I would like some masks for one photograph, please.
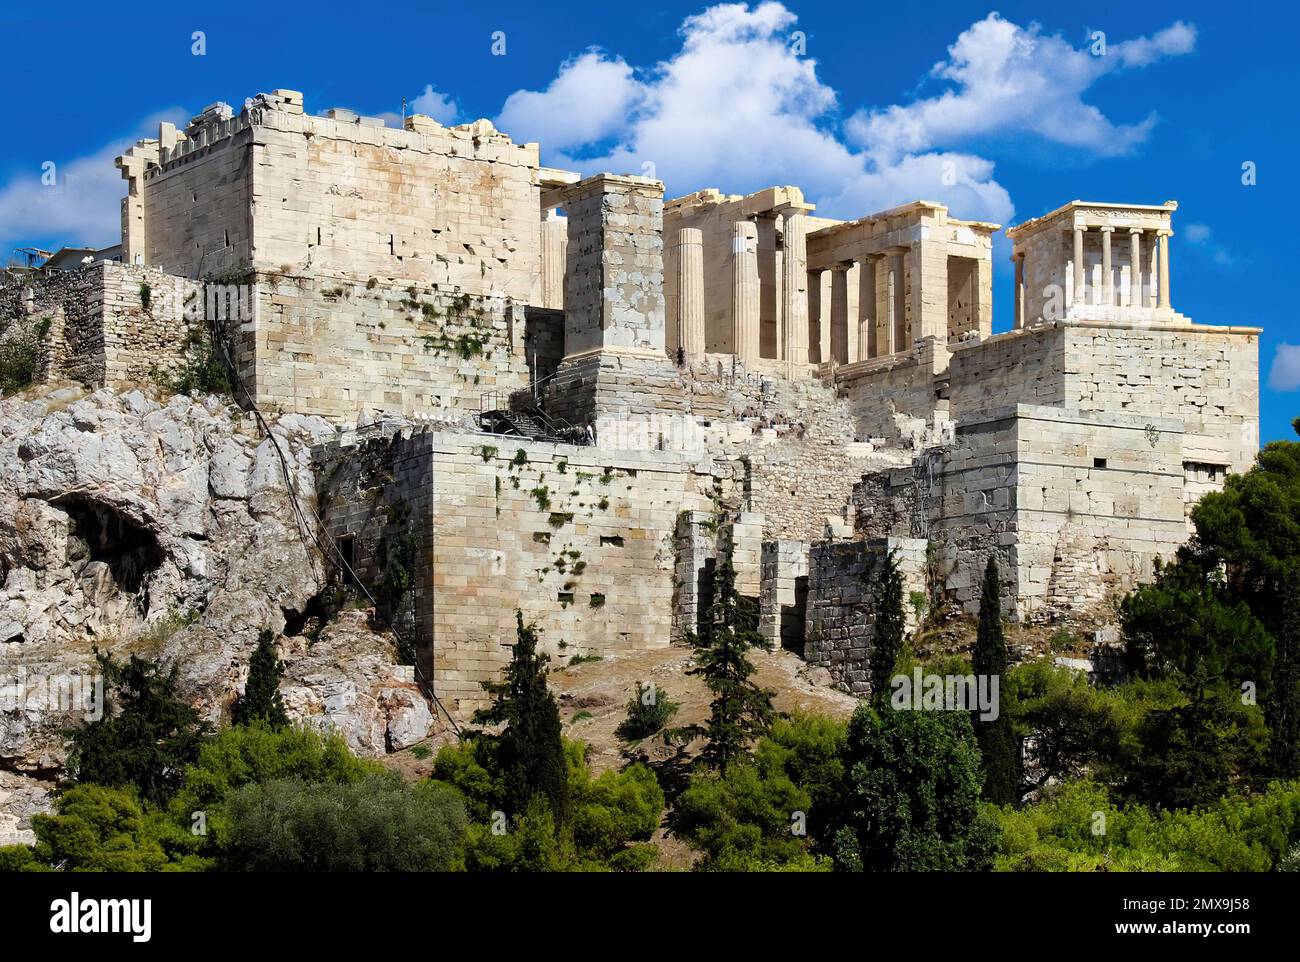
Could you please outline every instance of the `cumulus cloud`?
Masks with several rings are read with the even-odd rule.
[[[539,140],[547,162],[589,173],[601,170],[650,174],[666,181],[671,196],[709,186],[740,193],[775,184],[798,184],[826,216],[852,217],[922,197],[946,203],[960,216],[1006,222],[1014,213],[1008,192],[995,180],[993,161],[961,146],[981,134],[1025,134],[1103,154],[1127,151],[1147,136],[1155,117],[1118,125],[1079,98],[1092,83],[1109,72],[1139,67],[1192,49],[1196,30],[1179,22],[1151,36],[1111,44],[1106,57],[1095,57],[1032,25],[1024,29],[993,14],[963,32],[931,74],[955,89],[910,104],[858,110],[840,130],[840,95],[818,77],[816,61],[797,52],[791,38],[797,19],[783,4],[769,1],[757,4],[723,3],[686,18],[679,29],[680,49],[653,67],[636,68],[614,54],[592,49],[564,62],[545,90],[521,90],[510,96],[495,122],[517,139]]]
[[[1278,391],[1293,391],[1300,390],[1300,346],[1284,342],[1278,344],[1270,370],[1268,381],[1268,388]]]
[[[47,184],[45,161],[38,162],[30,172],[18,174],[0,189],[0,245],[7,248],[37,239],[59,238],[65,246],[108,246],[119,242],[121,231],[120,199],[125,195],[126,185],[113,161],[139,138],[157,136],[158,124],[163,121],[184,124],[191,114],[175,107],[144,120],[135,136],[114,141],[85,156],[65,160],[58,157],[48,158],[53,165],[53,184]]]
[[[413,100],[410,105],[412,112],[428,116],[444,125],[453,124],[459,115],[459,107],[451,97],[435,90],[431,84],[427,84],[422,93]]]
[[[1182,228],[1182,232],[1190,244],[1205,251],[1215,264],[1222,267],[1230,267],[1236,264],[1237,258],[1227,247],[1213,240],[1213,231],[1208,225],[1201,223],[1191,223]]]
[[[934,65],[929,76],[952,86],[937,95],[906,104],[860,110],[845,125],[850,139],[884,162],[941,144],[955,144],[997,135],[1031,133],[1048,141],[1106,156],[1126,154],[1147,138],[1156,120],[1154,113],[1132,124],[1116,124],[1081,98],[1102,77],[1120,71],[1147,66],[1163,58],[1188,53],[1195,47],[1195,28],[1180,21],[1150,37],[1142,37],[1096,48],[1077,49],[1058,35],[1044,33],[1036,22],[1024,28],[993,13],[965,30],[948,49],[948,58]]]
[[[509,96],[495,122],[498,128],[508,132],[518,141],[539,141],[550,151],[562,152],[574,147],[601,142],[624,133],[632,113],[647,93],[646,87],[635,78],[632,68],[622,60],[593,49],[565,61],[552,81],[544,91],[519,90]]]

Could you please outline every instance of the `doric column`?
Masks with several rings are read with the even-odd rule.
[[[567,220],[558,216],[556,209],[552,208],[547,210],[542,225],[542,270],[543,304],[545,308],[560,310],[564,308],[564,289],[565,267],[567,252]]]
[[[896,247],[887,250],[888,290],[887,347],[888,353],[893,354],[902,351],[906,345],[905,323],[906,319],[905,302],[904,257],[907,249]]]
[[[1071,301],[1071,306],[1085,304],[1083,293],[1085,285],[1083,256],[1084,246],[1084,227],[1077,224],[1074,228],[1073,247],[1073,295]]]
[[[1025,301],[1024,276],[1024,268],[1025,256],[1024,252],[1017,252],[1013,257],[1015,274],[1014,289],[1014,317],[1013,321],[1014,329],[1022,329],[1024,325]]]
[[[1169,260],[1169,241],[1172,231],[1167,229],[1157,230],[1159,241],[1159,291],[1158,308],[1167,309],[1171,307],[1171,284]]]
[[[840,262],[832,266],[830,334],[831,344],[830,356],[838,365],[849,362],[848,349],[849,344],[848,329],[848,289],[849,269],[852,262]]]
[[[794,368],[808,364],[808,287],[805,230],[805,218],[804,214],[791,212],[784,215],[783,230],[783,314],[785,329],[786,358]]]
[[[738,221],[734,223],[733,244],[733,285],[732,289],[733,351],[741,363],[750,364],[759,358],[760,318],[760,290],[758,274],[756,225],[750,221]]]
[[[702,230],[693,228],[681,228],[678,233],[678,284],[678,341],[687,357],[699,356],[705,352],[704,331],[704,292]]]
[[[1114,300],[1112,273],[1112,257],[1111,238],[1114,228],[1110,226],[1099,227],[1102,237],[1102,279],[1100,295],[1100,302],[1108,307],[1113,306]]]
[[[1142,287],[1141,282],[1141,242],[1142,228],[1130,228],[1131,249],[1130,278],[1130,284],[1128,306],[1135,307],[1143,306],[1141,294]]]
[[[859,361],[879,356],[879,348],[877,341],[876,267],[876,258],[869,256],[860,259],[859,288]]]

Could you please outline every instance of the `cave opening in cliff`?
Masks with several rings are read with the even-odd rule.
[[[67,560],[72,568],[81,569],[95,561],[106,565],[119,591],[132,595],[140,593],[149,575],[160,567],[165,557],[162,547],[154,534],[111,506],[80,495],[73,495],[60,499],[57,504],[69,517]]]

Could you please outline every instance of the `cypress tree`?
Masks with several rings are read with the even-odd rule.
[[[758,633],[758,610],[753,601],[738,595],[731,553],[729,549],[716,568],[712,609],[696,642],[695,664],[687,673],[700,675],[713,696],[710,706],[710,718],[705,726],[690,726],[679,731],[687,736],[704,735],[707,743],[700,756],[703,763],[724,773],[732,762],[744,755],[750,743],[768,731],[773,717],[772,692],[759,687],[750,679],[756,670],[746,655],[750,648],[771,649],[771,645]]]
[[[569,812],[567,766],[563,748],[559,710],[546,681],[548,656],[537,651],[537,631],[533,625],[525,626],[521,612],[517,611],[517,640],[502,682],[483,682],[483,687],[494,699],[492,705],[475,713],[473,721],[478,724],[506,724],[499,738],[499,759],[506,802],[515,816],[522,816],[534,796],[543,796],[558,824],[566,824]]]
[[[1283,778],[1300,777],[1300,563],[1291,562],[1283,576],[1280,597],[1280,617],[1276,635],[1276,653],[1273,664],[1265,715],[1269,726],[1271,766],[1276,775]]]
[[[999,711],[997,719],[981,720],[976,712],[972,718],[976,736],[984,760],[985,780],[983,792],[985,799],[996,804],[1010,804],[1018,800],[1019,753],[1010,715],[1007,711]],[[998,568],[995,559],[990,555],[983,578],[977,637],[972,656],[972,667],[975,675],[999,679],[999,700],[1004,690],[1009,658],[1001,618]]]
[[[287,727],[289,722],[279,690],[279,684],[284,672],[284,665],[277,657],[273,641],[273,632],[264,628],[260,633],[257,645],[250,659],[248,678],[243,695],[237,699],[232,709],[232,722],[237,725],[246,725],[259,721],[276,730]]]
[[[886,556],[877,595],[877,609],[874,638],[869,656],[872,701],[878,707],[889,704],[888,694],[891,678],[903,647],[905,628],[905,614],[903,604],[903,578],[895,555],[892,551]]]

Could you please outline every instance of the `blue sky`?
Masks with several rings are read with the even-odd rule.
[[[1200,323],[1261,325],[1261,433],[1264,440],[1293,437],[1289,421],[1300,413],[1300,331],[1288,291],[1298,252],[1289,218],[1296,199],[1294,159],[1300,149],[1294,45],[1300,14],[1199,3],[975,4],[844,4],[789,1],[782,5],[515,3],[384,5],[281,3],[246,15],[230,4],[178,14],[176,4],[61,4],[59,20],[25,10],[0,13],[0,57],[9,79],[7,121],[0,129],[0,257],[16,246],[114,242],[121,185],[111,159],[125,142],[155,132],[158,118],[181,119],[220,99],[233,104],[275,86],[302,90],[310,112],[341,105],[369,114],[399,114],[403,97],[447,122],[489,117],[518,140],[541,140],[544,160],[565,166],[655,173],[674,195],[711,185],[736,193],[778,183],[798,183],[828,215],[850,217],[919,197],[945,201],[956,215],[1016,224],[1075,198],[1148,203],[1179,200],[1172,250],[1174,306]],[[995,254],[995,329],[1007,328],[1011,303],[1009,249],[1003,241]],[[41,185],[42,165],[51,160],[68,187],[62,194]],[[1245,162],[1255,164],[1256,185],[1241,183]],[[205,54],[193,55],[195,30],[204,32]],[[504,35],[504,56],[492,53],[497,32]]]

